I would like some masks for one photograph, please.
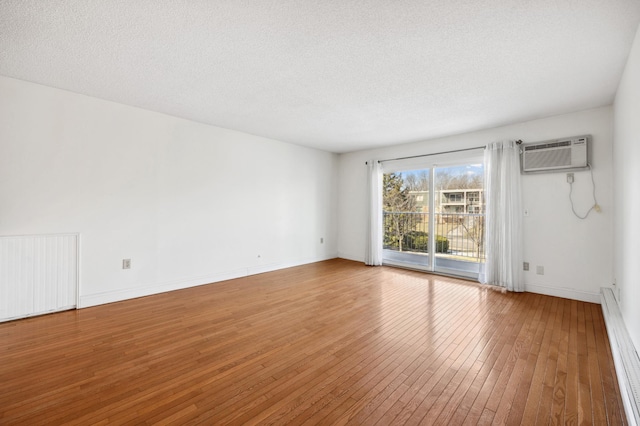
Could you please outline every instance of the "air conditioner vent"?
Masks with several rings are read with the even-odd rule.
[[[527,151],[545,149],[558,147],[569,146],[570,146],[572,141],[568,140],[566,141],[555,142],[549,143],[545,143],[529,145],[528,145],[523,148]]]
[[[521,167],[523,173],[535,173],[574,170],[584,169],[588,167],[588,152],[587,147],[590,136],[578,136],[580,137],[567,138],[524,145],[521,156]]]

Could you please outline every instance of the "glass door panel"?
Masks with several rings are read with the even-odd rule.
[[[484,266],[484,231],[485,219],[484,215],[483,164],[465,164],[453,166],[435,168],[434,179],[436,197],[434,218],[435,224],[436,245],[434,271],[477,279]]]
[[[430,253],[430,241],[429,237],[430,221],[430,214],[433,204],[430,195],[431,169],[420,169],[391,173],[385,173],[383,177],[383,261],[388,264],[392,264],[431,271],[433,270],[433,263]]]

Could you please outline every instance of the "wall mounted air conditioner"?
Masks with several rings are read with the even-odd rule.
[[[589,168],[588,157],[588,147],[591,137],[587,135],[534,143],[524,144],[521,148],[521,173],[562,172],[572,170],[580,170]]]

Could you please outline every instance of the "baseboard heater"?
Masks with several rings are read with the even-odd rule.
[[[77,304],[79,234],[44,234],[42,235],[12,236],[0,236],[0,322],[75,308]]]
[[[636,426],[640,426],[640,359],[626,328],[617,302],[611,288],[601,288],[601,305],[610,342],[618,380],[628,423]]]

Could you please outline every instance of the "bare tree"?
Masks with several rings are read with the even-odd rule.
[[[462,221],[462,225],[464,230],[464,236],[472,240],[475,246],[477,258],[481,258],[483,252],[485,236],[485,219],[484,215],[479,216],[469,216],[465,218],[467,219]]]
[[[481,174],[473,173],[474,174],[465,173],[454,175],[447,169],[440,169],[436,174],[436,189],[452,190],[455,189],[479,189],[483,187],[483,177]]]

